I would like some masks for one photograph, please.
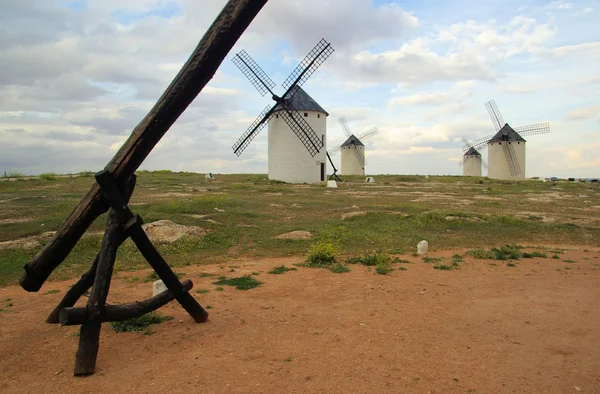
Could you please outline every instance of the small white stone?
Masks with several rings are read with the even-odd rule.
[[[417,252],[419,255],[427,253],[428,249],[428,242],[425,240],[421,240],[417,245]]]
[[[331,180],[327,181],[327,187],[330,188],[336,188],[338,187],[336,181],[334,180]]]
[[[165,291],[167,291],[167,287],[166,286],[163,282],[162,280],[158,280],[153,283],[153,296],[155,296]]]

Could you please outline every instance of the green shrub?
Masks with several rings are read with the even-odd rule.
[[[53,173],[44,173],[39,175],[39,179],[42,180],[49,181],[53,181],[57,179]]]
[[[336,263],[337,263],[336,255],[337,251],[333,244],[330,242],[318,242],[312,246],[309,252],[309,256],[307,258],[307,266],[314,267],[329,267]]]

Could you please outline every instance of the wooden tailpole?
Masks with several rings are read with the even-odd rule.
[[[93,286],[86,308],[86,318],[81,327],[79,345],[76,357],[75,370],[75,375],[88,375],[94,373],[99,345],[99,339],[101,324],[105,317],[105,305],[108,294],[118,247],[124,237],[124,230],[122,224],[122,219],[119,212],[113,209],[108,214],[105,233],[102,242],[101,249],[98,255]],[[125,195],[130,196],[134,189],[136,176],[132,174],[125,186]]]
[[[53,321],[57,319],[64,325],[81,324],[79,344],[75,362],[74,375],[79,376],[92,375],[95,371],[99,345],[99,338],[102,322],[125,320],[137,317],[155,310],[171,301],[176,299],[193,318],[198,323],[207,321],[208,314],[188,292],[194,285],[188,280],[181,283],[169,266],[148,238],[142,227],[142,219],[132,213],[127,204],[135,186],[135,175],[131,176],[121,192],[111,174],[106,171],[102,171],[96,174],[96,180],[111,208],[108,215],[106,227],[100,251],[90,270],[76,283],[76,289],[67,294],[47,319]],[[132,239],[140,251],[167,287],[167,291],[143,301],[121,305],[106,305],[106,303],[118,248],[128,236]],[[90,285],[92,290],[86,306],[82,308],[71,307]],[[89,282],[93,276],[93,285]]]
[[[133,174],[163,136],[210,80],[228,53],[248,26],[268,0],[229,0],[213,23],[209,28],[183,67],[152,109],[133,131],[128,139],[107,165],[105,169],[113,175],[118,185],[122,188],[123,182]],[[23,266],[25,271],[20,279],[20,284],[26,291],[37,292],[54,269],[63,262],[77,242],[97,217],[108,210],[108,206],[103,198],[99,185],[95,183],[56,232],[52,240],[41,249],[32,260]]]

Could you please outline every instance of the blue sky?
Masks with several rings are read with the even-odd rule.
[[[367,173],[461,174],[462,136],[474,139],[494,132],[483,103],[494,98],[507,122],[514,126],[549,121],[552,133],[528,138],[526,176],[599,177],[600,121],[600,76],[596,69],[600,59],[600,8],[592,1],[517,2],[435,1],[308,0],[301,2],[270,0],[225,60],[214,78],[163,139],[141,168],[215,172],[267,172],[266,128],[238,159],[230,147],[271,100],[260,96],[230,60],[241,48],[248,51],[282,90],[281,83],[318,40],[325,37],[337,50],[304,86],[310,95],[329,111],[327,147],[332,148],[345,139],[337,118],[345,116],[356,135],[376,125],[381,132],[367,142]],[[94,0],[17,2],[0,0],[0,68],[0,170],[30,173],[98,170],[104,166],[174,77],[226,1],[160,0]]]

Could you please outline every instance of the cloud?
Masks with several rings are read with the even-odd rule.
[[[278,83],[322,36],[332,43],[336,51],[306,85],[312,94],[330,112],[328,145],[344,138],[336,118],[344,114],[357,134],[376,125],[381,133],[368,141],[370,169],[377,171],[435,173],[460,170],[447,168],[448,161],[461,156],[460,136],[479,136],[493,131],[481,103],[492,97],[502,99],[503,110],[521,113],[528,109],[524,116],[550,119],[554,132],[581,125],[589,128],[593,117],[598,79],[593,68],[600,50],[592,35],[573,36],[578,21],[593,19],[592,9],[587,16],[574,15],[583,8],[578,3],[556,2],[518,12],[509,8],[500,16],[478,7],[469,12],[470,20],[462,20],[461,14],[441,15],[429,13],[416,2],[411,12],[392,1],[306,0],[302,2],[270,1],[235,46],[235,51],[245,47]],[[4,71],[0,77],[0,168],[28,173],[93,170],[102,168],[169,85],[226,0],[87,0],[75,3],[31,0],[12,1],[0,0],[0,67]],[[267,104],[273,104],[268,97],[261,98],[227,58],[215,75],[143,164],[144,168],[231,172],[266,172],[266,131],[261,132],[240,158],[232,154],[231,146]],[[561,148],[578,150],[572,142],[560,142]],[[572,159],[577,164],[587,156],[583,154]]]
[[[513,56],[528,53],[532,54],[543,50],[545,44],[557,33],[550,25],[539,23],[534,19],[521,16],[516,16],[504,27],[493,21],[479,23],[472,21],[457,23],[440,29],[434,34],[425,35],[403,43],[398,48],[380,52],[365,50],[350,56],[337,58],[332,61],[340,69],[339,73],[348,78],[380,83],[396,83],[405,88],[437,81],[494,81],[498,76],[495,67],[501,62]]]
[[[304,56],[307,47],[312,47],[321,37],[325,37],[334,44],[336,51],[347,52],[363,45],[388,40],[392,37],[400,38],[407,32],[420,26],[418,18],[410,13],[403,10],[399,5],[392,2],[376,5],[371,0],[353,0],[351,8],[346,0],[330,0],[325,2],[317,0],[306,0],[301,2],[287,1],[276,1],[267,3],[257,18],[256,23],[251,30],[259,34],[273,37],[273,32],[277,32],[279,39],[289,40],[297,55]]]
[[[600,116],[600,105],[594,105],[588,107],[575,109],[568,112],[566,116],[566,120],[572,121],[581,120],[592,119],[596,117]]]

